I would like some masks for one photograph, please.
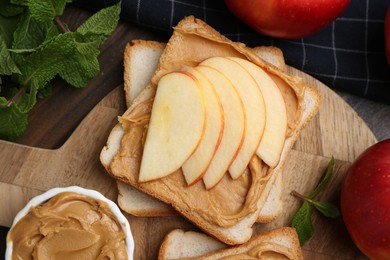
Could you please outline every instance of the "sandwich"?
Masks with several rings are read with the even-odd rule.
[[[280,178],[285,159],[302,129],[318,111],[320,97],[316,89],[305,84],[300,78],[289,75],[279,68],[261,59],[254,50],[242,44],[230,41],[202,21],[193,17],[187,17],[178,24],[161,54],[158,64],[149,83],[142,89],[113,129],[101,154],[101,161],[110,175],[119,181],[171,206],[175,210],[208,234],[229,245],[243,244],[252,237],[252,225],[261,218],[261,213],[273,208],[272,196],[278,197],[278,189],[282,189]],[[274,90],[267,94],[268,87]],[[278,133],[278,139],[271,138]],[[225,135],[231,137],[224,141]]]
[[[124,90],[127,107],[129,107],[142,90],[146,87],[157,67],[161,54],[165,47],[165,43],[143,40],[133,40],[125,47],[124,54]],[[118,203],[122,210],[132,215],[140,217],[157,217],[177,215],[177,212],[170,206],[140,191],[125,183],[117,181],[118,193]],[[282,175],[279,174],[270,195],[267,198],[267,200],[258,217],[258,221],[263,223],[270,222],[276,218],[280,213],[282,209],[281,193]],[[283,55],[280,49],[270,46],[260,46],[252,49],[259,57],[281,70],[285,71],[285,63]],[[108,161],[105,165],[107,167]]]

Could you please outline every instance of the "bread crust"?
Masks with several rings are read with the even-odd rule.
[[[253,52],[262,59],[268,63],[272,66],[274,66],[279,69],[283,71],[285,71],[286,67],[284,56],[282,50],[277,47],[273,46],[258,46],[253,48],[252,47]]]
[[[182,258],[188,258],[193,257],[196,259],[208,260],[217,259],[230,256],[234,256],[238,254],[243,253],[249,250],[253,247],[263,242],[269,242],[274,243],[288,247],[294,260],[298,260],[303,259],[302,253],[297,234],[294,228],[284,227],[267,231],[254,236],[247,242],[241,245],[225,248],[222,246],[218,250],[218,245],[208,249],[209,252],[202,255],[193,256],[196,254],[190,247],[177,245],[183,243],[182,241],[177,241],[180,239],[191,239],[198,240],[197,243],[201,243],[205,240],[210,239],[206,235],[190,231],[185,233],[183,230],[174,230],[167,234],[160,247],[158,259],[161,260],[172,260]],[[188,238],[185,237],[187,234]]]
[[[148,195],[141,192],[131,186],[121,182],[117,181],[118,193],[118,204],[121,209],[130,214],[139,217],[161,217],[174,216],[178,214],[171,206],[153,198]]]

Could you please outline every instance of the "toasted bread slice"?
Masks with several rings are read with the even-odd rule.
[[[178,214],[171,206],[156,199],[146,194],[123,182],[117,181],[118,193],[118,199],[117,199],[119,207],[124,211],[134,216],[141,217],[157,217],[173,216]]]
[[[166,44],[154,41],[138,40],[134,40],[127,44],[124,51],[124,85],[126,104],[128,108],[134,99],[134,98],[138,96],[143,89],[147,86],[156,69],[158,65],[158,61],[164,49],[165,45]]]
[[[161,54],[166,45],[159,42],[140,40],[134,40],[127,45],[125,49],[124,60],[124,87],[126,99],[126,103],[128,108],[136,96],[146,87],[154,72],[158,65]],[[118,182],[118,204],[124,211],[135,216],[144,217],[172,216],[178,213],[170,206],[122,182]],[[282,182],[282,175],[279,175],[277,182],[277,187],[271,190],[271,193],[259,215],[258,220],[263,223],[270,222],[278,216],[282,209],[282,202],[280,198],[282,189],[278,187]],[[269,46],[261,46],[253,48],[253,51],[261,58],[279,69],[284,70],[285,64],[283,54],[281,50],[275,47]]]
[[[121,180],[154,197],[173,206],[177,211],[209,234],[224,242],[231,245],[244,243],[249,240],[252,235],[252,226],[265,202],[282,168],[288,152],[297,138],[300,131],[318,111],[320,98],[317,90],[304,84],[302,79],[287,74],[256,56],[252,50],[239,43],[232,42],[201,21],[192,17],[187,17],[177,26],[160,59],[160,63],[150,83],[133,102],[131,106],[125,113],[121,121],[123,127],[128,129],[123,136],[115,127],[108,140],[107,146],[103,148],[101,160],[104,165],[108,165],[107,170],[116,179]],[[271,75],[281,81],[284,95],[288,98],[294,97],[295,102],[289,102],[289,129],[288,134],[279,164],[276,168],[267,170],[268,181],[260,181],[260,187],[253,188],[255,192],[259,192],[260,196],[255,198],[255,207],[244,212],[240,211],[239,217],[225,221],[220,222],[202,209],[202,200],[196,200],[188,201],[188,196],[208,196],[201,184],[188,187],[185,183],[180,170],[162,180],[140,184],[137,180],[140,161],[142,154],[142,137],[147,125],[143,124],[132,125],[131,116],[137,115],[144,118],[150,113],[151,103],[155,94],[157,83],[160,77],[171,71],[179,69],[184,65],[188,66],[195,65],[206,58],[212,56],[233,56],[246,58],[264,69]],[[261,178],[263,170],[260,165],[256,172],[256,167],[252,167],[244,177],[245,178],[252,174],[252,178]],[[228,185],[234,186],[238,183],[225,178],[223,185],[219,184],[214,189]],[[120,152],[111,150],[120,147]],[[172,183],[176,184],[170,188]]]
[[[164,239],[160,247],[158,260],[189,259],[202,259],[206,260],[227,258],[232,259],[256,259],[261,256],[261,259],[268,259],[267,256],[273,259],[277,259],[278,254],[294,260],[303,259],[300,244],[295,229],[286,227],[272,230],[255,236],[249,241],[239,246],[233,247],[228,247],[224,244],[202,233],[190,231],[185,231],[178,229],[171,231]],[[251,253],[255,256],[250,255]]]
[[[190,231],[185,231],[181,229],[174,229],[165,236],[163,241],[160,247],[158,259],[172,259],[193,258],[203,256],[215,252],[219,250],[228,248],[227,245],[205,234],[200,232]]]

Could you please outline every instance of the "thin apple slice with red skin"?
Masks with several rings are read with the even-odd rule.
[[[215,90],[220,98],[223,109],[225,126],[224,129],[220,144],[206,172],[203,177],[203,181],[207,190],[218,184],[228,170],[229,167],[237,155],[239,149],[242,145],[244,139],[245,125],[246,120],[242,101],[237,91],[231,82],[221,73],[217,70],[208,66],[203,66],[201,65],[194,68],[198,71],[208,78],[208,79],[213,85]]]
[[[280,158],[285,141],[287,128],[287,118],[286,105],[282,95],[278,87],[272,79],[262,68],[247,60],[235,57],[229,58],[237,62],[249,72],[255,80],[263,95],[266,108],[266,122],[263,136],[257,149],[256,153],[269,167],[274,168],[279,162]]]
[[[140,169],[139,178],[139,182],[144,182],[159,179],[168,175],[178,170],[197,148],[204,133],[205,119],[205,97],[202,89],[191,75],[185,72],[173,72],[163,76],[159,81],[151,113],[150,121],[143,152]]]
[[[205,96],[206,108],[205,131],[199,145],[195,151],[182,166],[182,169],[187,185],[192,185],[202,178],[206,171],[220,143],[224,129],[224,118],[222,105],[219,97],[216,92],[212,83],[202,74],[193,68],[189,68],[185,70],[197,80],[199,85],[203,90]]]
[[[201,62],[200,65],[204,65],[212,67],[219,71],[230,80],[237,90],[243,102],[246,118],[245,137],[242,145],[236,157],[229,168],[229,172],[232,178],[236,179],[242,175],[256,151],[262,137],[264,131],[266,119],[266,113],[265,106],[262,94],[253,77],[241,66],[236,62],[226,57],[212,57]]]

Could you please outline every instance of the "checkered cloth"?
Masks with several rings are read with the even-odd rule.
[[[338,89],[349,93],[390,104],[390,69],[386,62],[384,47],[384,19],[387,8],[390,4],[390,0],[353,0],[341,16],[322,30],[314,35],[296,40],[285,40],[267,37],[255,32],[242,23],[230,13],[224,4],[223,0],[122,0],[122,19],[146,27],[169,32],[185,16],[192,15],[203,20],[227,37],[234,41],[241,41],[249,46],[272,45],[282,49],[287,64],[299,69],[313,76],[331,88]],[[80,0],[76,4],[96,10],[102,7],[111,5],[115,1],[105,0]]]

